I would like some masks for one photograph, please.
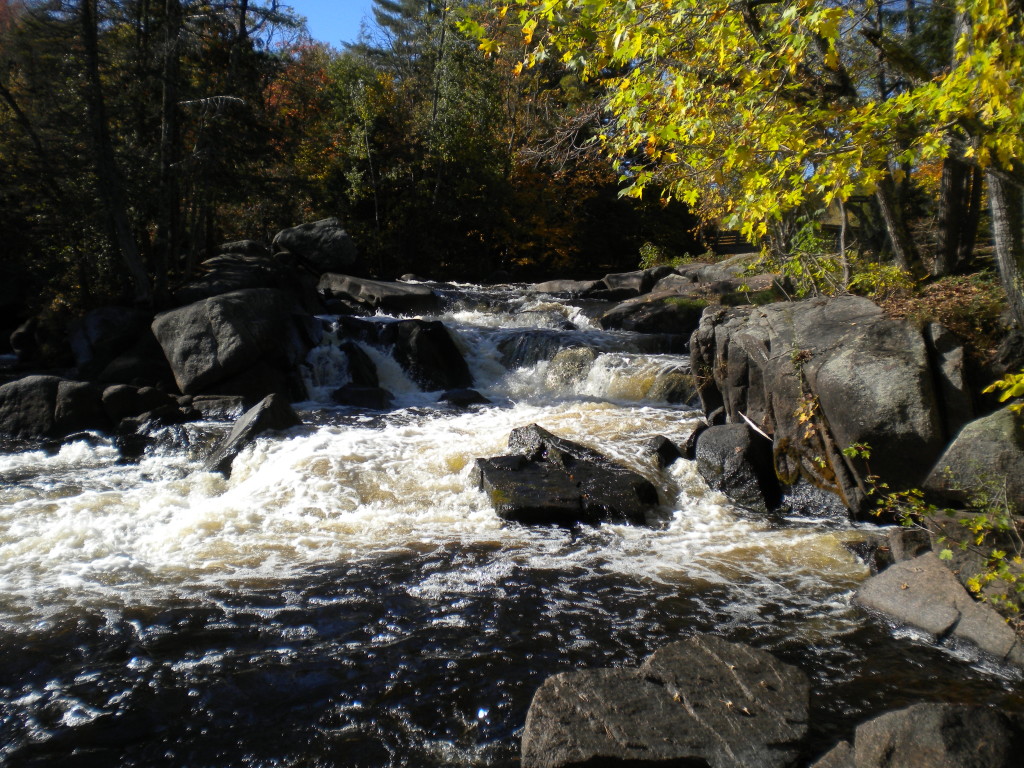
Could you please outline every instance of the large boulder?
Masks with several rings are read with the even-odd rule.
[[[648,333],[670,333],[690,336],[699,325],[703,311],[708,305],[707,301],[699,298],[693,299],[674,291],[669,291],[648,294],[620,303],[601,317],[600,322],[602,328]]]
[[[475,463],[479,486],[489,497],[498,515],[504,519],[527,524],[554,524],[566,526],[607,522],[617,523],[648,524],[655,521],[658,498],[656,487],[642,476],[591,449],[556,436],[535,424],[513,430],[509,437],[508,446],[513,455],[479,460]]]
[[[766,513],[778,507],[783,494],[773,469],[771,443],[744,424],[713,425],[701,432],[696,441],[696,463],[698,471],[709,487],[722,492],[738,506],[757,513]]]
[[[284,398],[276,394],[271,394],[244,414],[235,424],[229,435],[217,445],[205,464],[207,471],[230,475],[232,462],[237,455],[260,435],[269,431],[278,431],[301,425],[301,421],[295,412]]]
[[[967,424],[939,458],[924,484],[926,490],[961,504],[967,501],[972,491],[999,498],[1003,493],[1014,514],[1024,515],[1024,418],[1007,408],[1003,409]]]
[[[417,283],[391,282],[359,278],[341,274],[328,273],[321,276],[317,289],[328,299],[343,299],[364,306],[369,310],[375,311],[379,310],[398,314],[430,311],[436,309],[440,303],[438,297],[429,286]]]
[[[533,698],[522,737],[522,768],[559,768],[571,766],[688,766],[709,768],[783,768],[796,765],[807,730],[810,682],[804,672],[780,662],[766,652],[708,635],[698,635],[658,650],[637,669],[608,669],[563,673],[547,679]]]
[[[669,266],[660,266],[648,269],[624,273],[609,273],[591,289],[585,292],[586,296],[611,300],[621,300],[639,296],[650,291],[659,280],[675,271]]]
[[[203,392],[244,395],[256,401],[274,391],[288,394],[299,400],[304,394],[296,371],[314,342],[310,318],[299,309],[288,295],[274,289],[261,288],[238,291],[210,298],[158,315],[153,322],[152,329],[172,368],[177,385],[183,393],[192,394]]]
[[[380,348],[390,353],[415,382],[427,391],[436,391],[471,387],[473,382],[468,366],[447,330],[441,322],[410,319],[382,322],[352,317],[342,317],[338,319],[339,336],[344,334],[350,339]]]
[[[280,250],[286,251],[300,258],[317,274],[349,271],[358,262],[358,253],[352,238],[344,229],[341,221],[335,217],[309,223],[280,231],[273,239],[273,246]]]
[[[857,726],[853,745],[844,741],[814,764],[812,768],[1016,768],[1021,765],[1021,754],[1024,749],[1024,732],[1021,715],[1002,712],[992,707],[959,705],[943,703],[920,703],[901,710],[887,712]]]
[[[776,474],[784,484],[795,484],[800,478],[840,495],[849,510],[863,510],[869,505],[867,476],[873,474],[896,490],[920,485],[942,449],[945,440],[934,370],[922,332],[908,323],[890,319],[871,301],[857,297],[841,297],[746,308],[708,308],[690,342],[693,372],[701,384],[701,401],[707,414],[723,406],[729,423],[740,423],[745,416],[772,437]],[[859,445],[870,446],[870,470],[861,457],[845,455],[843,450]]]
[[[92,384],[64,379],[55,376],[35,375],[12,381],[0,387],[0,434],[25,439],[61,437],[84,430],[107,430],[112,425],[102,405],[102,391]]]
[[[969,643],[1002,662],[1024,667],[1024,649],[1017,635],[990,605],[976,601],[934,553],[929,552],[913,559],[898,563],[864,582],[855,595],[854,601],[863,607],[880,613],[899,623],[920,629],[944,643]]]

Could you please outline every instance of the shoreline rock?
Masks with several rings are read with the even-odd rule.
[[[589,670],[564,673],[548,678],[536,692],[528,713],[522,739],[522,768],[558,768],[588,765],[638,765],[709,766],[713,768],[790,768],[797,765],[808,728],[810,683],[803,671],[779,661],[769,653],[709,635],[697,635],[657,650],[639,668]]]

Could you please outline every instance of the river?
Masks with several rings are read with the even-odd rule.
[[[260,439],[235,460],[230,480],[201,470],[202,458],[228,425],[205,423],[168,428],[165,439],[136,463],[127,463],[103,436],[67,444],[56,453],[23,449],[0,454],[0,763],[12,766],[184,766],[208,768],[340,766],[516,766],[518,742],[532,694],[546,676],[569,669],[636,664],[660,646],[699,630],[757,645],[804,669],[813,678],[811,756],[819,754],[867,715],[923,699],[1022,704],[1014,674],[886,627],[850,606],[850,596],[869,571],[851,549],[870,528],[834,518],[759,519],[739,511],[703,484],[690,461],[660,470],[643,447],[653,435],[685,440],[699,413],[652,397],[664,376],[688,370],[688,360],[663,339],[600,330],[594,318],[599,309],[505,287],[445,286],[443,319],[468,361],[476,386],[493,404],[460,410],[437,403],[439,393],[422,392],[383,351],[367,347],[385,386],[397,396],[394,411],[370,413],[329,405],[329,393],[348,378],[331,332],[308,359],[310,400],[296,406],[306,425],[279,439]],[[510,430],[530,423],[597,449],[650,478],[659,487],[666,524],[656,529],[609,525],[575,531],[502,523],[471,478],[475,458],[503,455]],[[556,371],[549,360],[560,349],[577,345],[597,352],[589,371]]]

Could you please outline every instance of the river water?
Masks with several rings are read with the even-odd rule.
[[[346,364],[330,331],[308,360],[309,402],[296,405],[306,425],[282,438],[261,439],[236,458],[230,479],[201,471],[201,460],[227,425],[207,423],[171,428],[161,446],[131,464],[104,438],[69,443],[57,453],[23,450],[0,455],[0,764],[14,766],[190,766],[216,768],[290,766],[513,766],[531,695],[547,675],[571,669],[635,664],[660,646],[700,630],[770,650],[813,677],[811,758],[872,713],[926,699],[1022,705],[1015,675],[965,655],[936,650],[910,633],[895,632],[851,607],[850,596],[869,571],[851,549],[867,531],[835,518],[759,519],[740,512],[703,484],[690,461],[660,471],[643,447],[656,434],[682,442],[696,424],[697,412],[656,399],[659,380],[689,368],[670,340],[599,330],[593,308],[504,288],[447,287],[443,319],[469,362],[476,386],[493,404],[460,411],[437,403],[439,393],[422,392],[383,351],[365,347],[397,404],[382,414],[330,406],[329,392],[347,381]],[[569,530],[503,524],[471,479],[474,458],[502,455],[511,429],[532,423],[597,449],[650,478],[659,487],[666,524],[658,529],[614,526]],[[590,369],[561,369],[550,361],[559,349],[579,346],[596,351]]]

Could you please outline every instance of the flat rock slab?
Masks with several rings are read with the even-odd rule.
[[[563,279],[558,279],[535,284],[531,286],[529,290],[536,293],[579,295],[604,287],[603,283],[597,280],[583,281]]]
[[[372,280],[333,273],[328,273],[321,276],[318,289],[321,293],[334,298],[348,298],[371,309],[398,312],[426,311],[437,308],[440,302],[433,290],[427,285]]]
[[[697,635],[657,651],[639,669],[607,669],[565,673],[549,678],[536,693],[528,714],[522,742],[523,768],[561,768],[567,766],[658,765],[721,768],[783,768],[795,765],[808,727],[809,681],[803,672],[776,659],[769,653],[707,635]]]
[[[971,644],[1005,663],[1024,667],[1024,650],[1017,635],[993,608],[974,599],[933,552],[896,564],[866,581],[856,593],[855,602],[865,608],[879,612],[903,624],[923,630],[941,641],[951,638]]]

